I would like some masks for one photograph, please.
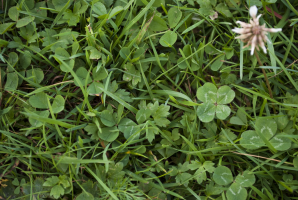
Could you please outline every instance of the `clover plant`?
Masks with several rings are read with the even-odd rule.
[[[230,114],[231,110],[226,104],[231,103],[235,96],[235,92],[228,86],[223,86],[218,89],[217,88],[214,84],[210,83],[205,83],[202,87],[198,88],[197,93],[197,97],[200,101],[204,102],[197,108],[197,115],[202,122],[209,122],[213,120],[215,116],[219,119],[223,120],[227,118]]]

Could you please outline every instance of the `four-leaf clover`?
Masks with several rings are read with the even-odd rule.
[[[219,119],[223,120],[227,118],[232,110],[227,106],[223,104],[229,104],[235,97],[235,93],[230,87],[226,86],[222,86],[218,90],[215,85],[211,83],[207,83],[203,85],[205,86],[200,87],[197,91],[197,97],[200,101],[204,102],[197,108],[197,114],[199,118],[202,122],[209,122],[213,120],[215,115]]]

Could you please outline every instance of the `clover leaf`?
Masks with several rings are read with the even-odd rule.
[[[234,179],[231,171],[228,167],[222,166],[218,166],[214,171],[213,175],[213,179],[216,184],[220,185],[225,186],[229,185],[229,189],[228,187],[226,194],[228,200],[245,200],[247,196],[247,191],[244,187],[251,187],[255,182],[255,176],[252,172],[250,175],[249,171],[245,171],[241,174],[237,174],[239,175]]]
[[[261,134],[265,137],[264,138],[268,140],[275,149],[280,151],[284,151],[290,148],[291,146],[291,140],[283,135],[287,135],[286,134],[282,132],[280,133],[276,133],[277,129],[277,124],[275,120],[274,119],[258,118],[255,125],[256,131],[251,130],[243,132],[241,137],[242,137],[240,143],[244,148],[249,149],[257,149],[263,146],[265,146],[265,141],[258,135]]]
[[[211,83],[207,83],[203,85],[205,86],[200,87],[197,91],[197,98],[203,102],[197,109],[197,114],[199,118],[202,122],[209,122],[213,120],[216,114],[216,117],[223,120],[227,118],[232,110],[227,106],[223,104],[229,104],[235,97],[235,92],[228,86],[223,86],[218,89],[217,89],[215,85]]]

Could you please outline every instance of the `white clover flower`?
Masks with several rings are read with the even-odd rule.
[[[253,55],[255,49],[255,47],[258,51],[260,46],[263,49],[264,53],[267,53],[266,48],[264,43],[268,41],[269,42],[270,42],[267,37],[266,34],[269,32],[278,32],[282,30],[281,28],[266,28],[265,25],[259,25],[259,19],[261,16],[261,14],[257,16],[257,8],[256,6],[252,6],[249,10],[250,15],[252,19],[250,19],[250,23],[246,23],[241,21],[237,21],[236,23],[240,24],[241,28],[235,28],[231,30],[234,32],[239,34],[241,35],[234,38],[237,39],[241,39],[244,43],[248,43],[243,48],[250,46],[251,46],[251,55]]]

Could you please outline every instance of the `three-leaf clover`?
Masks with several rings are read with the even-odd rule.
[[[213,175],[213,179],[218,185],[222,185],[225,186],[231,184],[226,193],[227,199],[230,200],[245,200],[247,196],[247,191],[244,187],[251,187],[255,182],[255,178],[254,174],[249,174],[249,171],[244,171],[243,174],[238,174],[235,180],[233,182],[233,176],[231,171],[228,167],[222,166],[218,166],[214,171]]]
[[[19,181],[16,177],[12,182],[13,186],[14,185],[18,187],[14,190],[14,194],[19,194],[21,190],[21,186],[25,185],[26,183],[25,179],[24,178],[20,180],[22,181],[20,183]]]
[[[291,141],[288,137],[284,137],[285,133],[277,133],[276,135],[277,129],[277,124],[275,120],[274,119],[258,118],[255,125],[256,131],[252,130],[246,131],[242,133],[240,143],[244,148],[249,149],[257,149],[263,146],[266,146],[264,139],[269,141],[269,142],[275,149],[280,151],[284,151],[290,148],[291,146]],[[262,135],[264,138],[261,138],[259,134],[263,134]]]
[[[215,85],[211,83],[207,83],[203,85],[205,86],[200,87],[197,91],[197,98],[203,102],[197,109],[197,114],[199,118],[202,122],[209,122],[213,120],[215,115],[219,119],[223,120],[227,118],[232,110],[227,106],[223,104],[229,104],[235,97],[235,92],[228,86],[223,86],[218,89],[217,89]]]

